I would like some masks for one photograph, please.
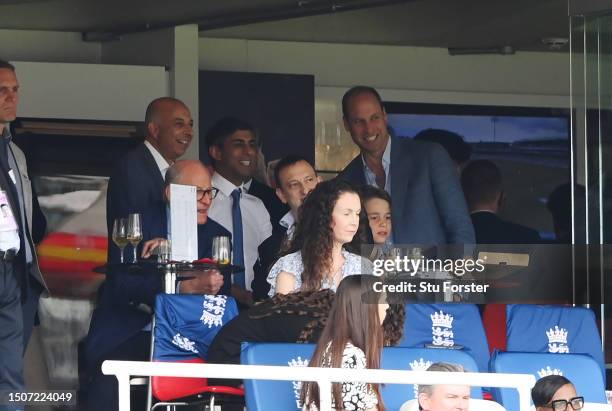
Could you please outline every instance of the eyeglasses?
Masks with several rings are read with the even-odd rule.
[[[566,411],[568,404],[569,404],[573,410],[579,410],[583,408],[584,404],[584,397],[575,397],[568,400],[562,399],[553,401],[545,407],[549,407],[556,411]]]
[[[208,195],[212,200],[216,197],[219,190],[214,187],[209,188],[211,189],[197,189],[196,192],[196,199],[199,201],[203,199],[204,197]]]

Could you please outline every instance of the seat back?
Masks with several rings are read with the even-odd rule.
[[[478,367],[473,357],[462,350],[426,348],[386,347],[383,351],[381,362],[381,368],[385,369],[419,371],[424,371],[432,364],[436,362],[444,362],[462,365],[466,371],[473,372],[478,372]],[[399,409],[406,401],[417,398],[418,394],[418,384],[386,384],[382,387],[381,392],[385,406],[389,410]],[[482,392],[480,387],[472,387],[471,398],[482,399]]]
[[[455,348],[460,347],[474,358],[480,371],[485,372],[488,368],[489,354],[487,340],[478,309],[475,304],[407,304],[404,327],[404,335],[398,346],[419,348],[428,347]]]
[[[469,355],[459,350],[394,347],[388,347],[383,350],[381,362],[381,369],[408,370],[421,370],[428,367],[431,363],[442,361],[460,364],[468,371],[477,372],[478,368],[473,358]],[[248,410],[284,411],[299,410],[300,382],[264,380],[244,380],[245,400]],[[241,363],[252,365],[307,366],[315,348],[313,344],[297,344],[275,343],[256,344],[244,343],[241,355]],[[390,410],[399,408],[405,402],[415,397],[416,388],[412,385],[400,384],[386,384],[381,391],[386,408]],[[472,390],[472,398],[482,398],[481,390],[477,387]]]
[[[596,325],[595,316],[592,310],[580,307],[525,305],[507,305],[507,351],[525,352],[558,353],[564,354],[568,353],[585,354],[590,355],[599,365],[605,382],[605,370],[604,359],[599,332]]]
[[[155,319],[153,361],[164,361],[201,363],[205,361],[209,346],[221,327],[238,314],[238,309],[235,301],[232,297],[208,295],[159,294],[156,298],[155,311]],[[153,394],[158,400],[167,401],[197,394],[203,392],[208,386],[207,378],[152,377],[152,388]]]
[[[244,380],[245,398],[246,408],[250,411],[282,411],[301,410],[299,402],[301,382],[295,381],[251,380]],[[309,361],[315,349],[315,345],[311,344],[267,343],[243,343],[241,355],[241,364],[254,365],[297,366],[308,366]]]
[[[493,356],[490,363],[491,372],[502,373],[511,373],[532,374],[538,379],[551,374],[557,374],[565,376],[575,385],[577,393],[585,398],[585,401],[596,403],[606,403],[605,384],[597,363],[590,356],[582,354],[571,354],[563,355],[544,353],[496,352]],[[509,411],[519,411],[518,392],[514,389],[492,389],[494,399],[498,401]]]

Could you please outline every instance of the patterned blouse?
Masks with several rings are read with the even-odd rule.
[[[301,275],[304,270],[301,253],[301,251],[297,251],[280,258],[272,267],[268,275],[267,280],[271,287],[269,293],[270,298],[276,294],[276,281],[277,277],[280,272],[285,272],[293,275],[295,279],[294,292],[300,290],[302,283]],[[342,254],[345,260],[342,267],[342,278],[350,275],[369,274],[373,273],[373,265],[370,261],[356,254],[354,254],[342,249]],[[321,289],[330,289],[336,292],[336,286],[334,282],[325,278],[322,283]]]
[[[356,382],[344,382],[342,385],[342,391],[343,409],[347,411],[364,411],[378,406],[378,399],[370,383]],[[366,369],[366,357],[363,351],[349,342],[346,346],[343,352],[342,363],[341,368],[360,369]],[[303,411],[318,411],[313,402],[309,408],[303,407]],[[322,367],[331,367],[329,358],[325,358]],[[332,397],[332,408],[336,409],[335,402]],[[330,345],[328,345],[326,355],[329,350]]]

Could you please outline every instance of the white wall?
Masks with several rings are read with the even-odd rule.
[[[309,43],[201,38],[200,42],[199,69],[282,73],[313,74],[320,97],[338,94],[335,88],[344,90],[352,85],[367,84],[383,90],[383,98],[405,101],[512,105],[569,106],[569,53],[549,53],[519,52],[514,55],[449,56],[446,49],[390,46]]]
[[[19,113],[20,117],[138,121],[143,121],[146,107],[151,100],[161,95],[167,95],[168,82],[164,67],[88,64],[21,62],[14,62],[21,87],[21,96]]]

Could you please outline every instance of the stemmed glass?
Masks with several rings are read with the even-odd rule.
[[[128,220],[128,233],[127,238],[130,243],[133,247],[133,262],[136,263],[137,261],[137,246],[143,238],[142,229],[141,215],[136,213],[134,214],[130,214]]]
[[[220,265],[226,265],[230,264],[230,255],[231,257],[230,248],[230,238],[226,236],[217,236],[213,237],[212,246],[212,258]]]
[[[120,262],[123,263],[124,261],[124,249],[128,242],[128,223],[127,219],[123,218],[116,218],[114,221],[112,237],[113,241],[120,250]]]

